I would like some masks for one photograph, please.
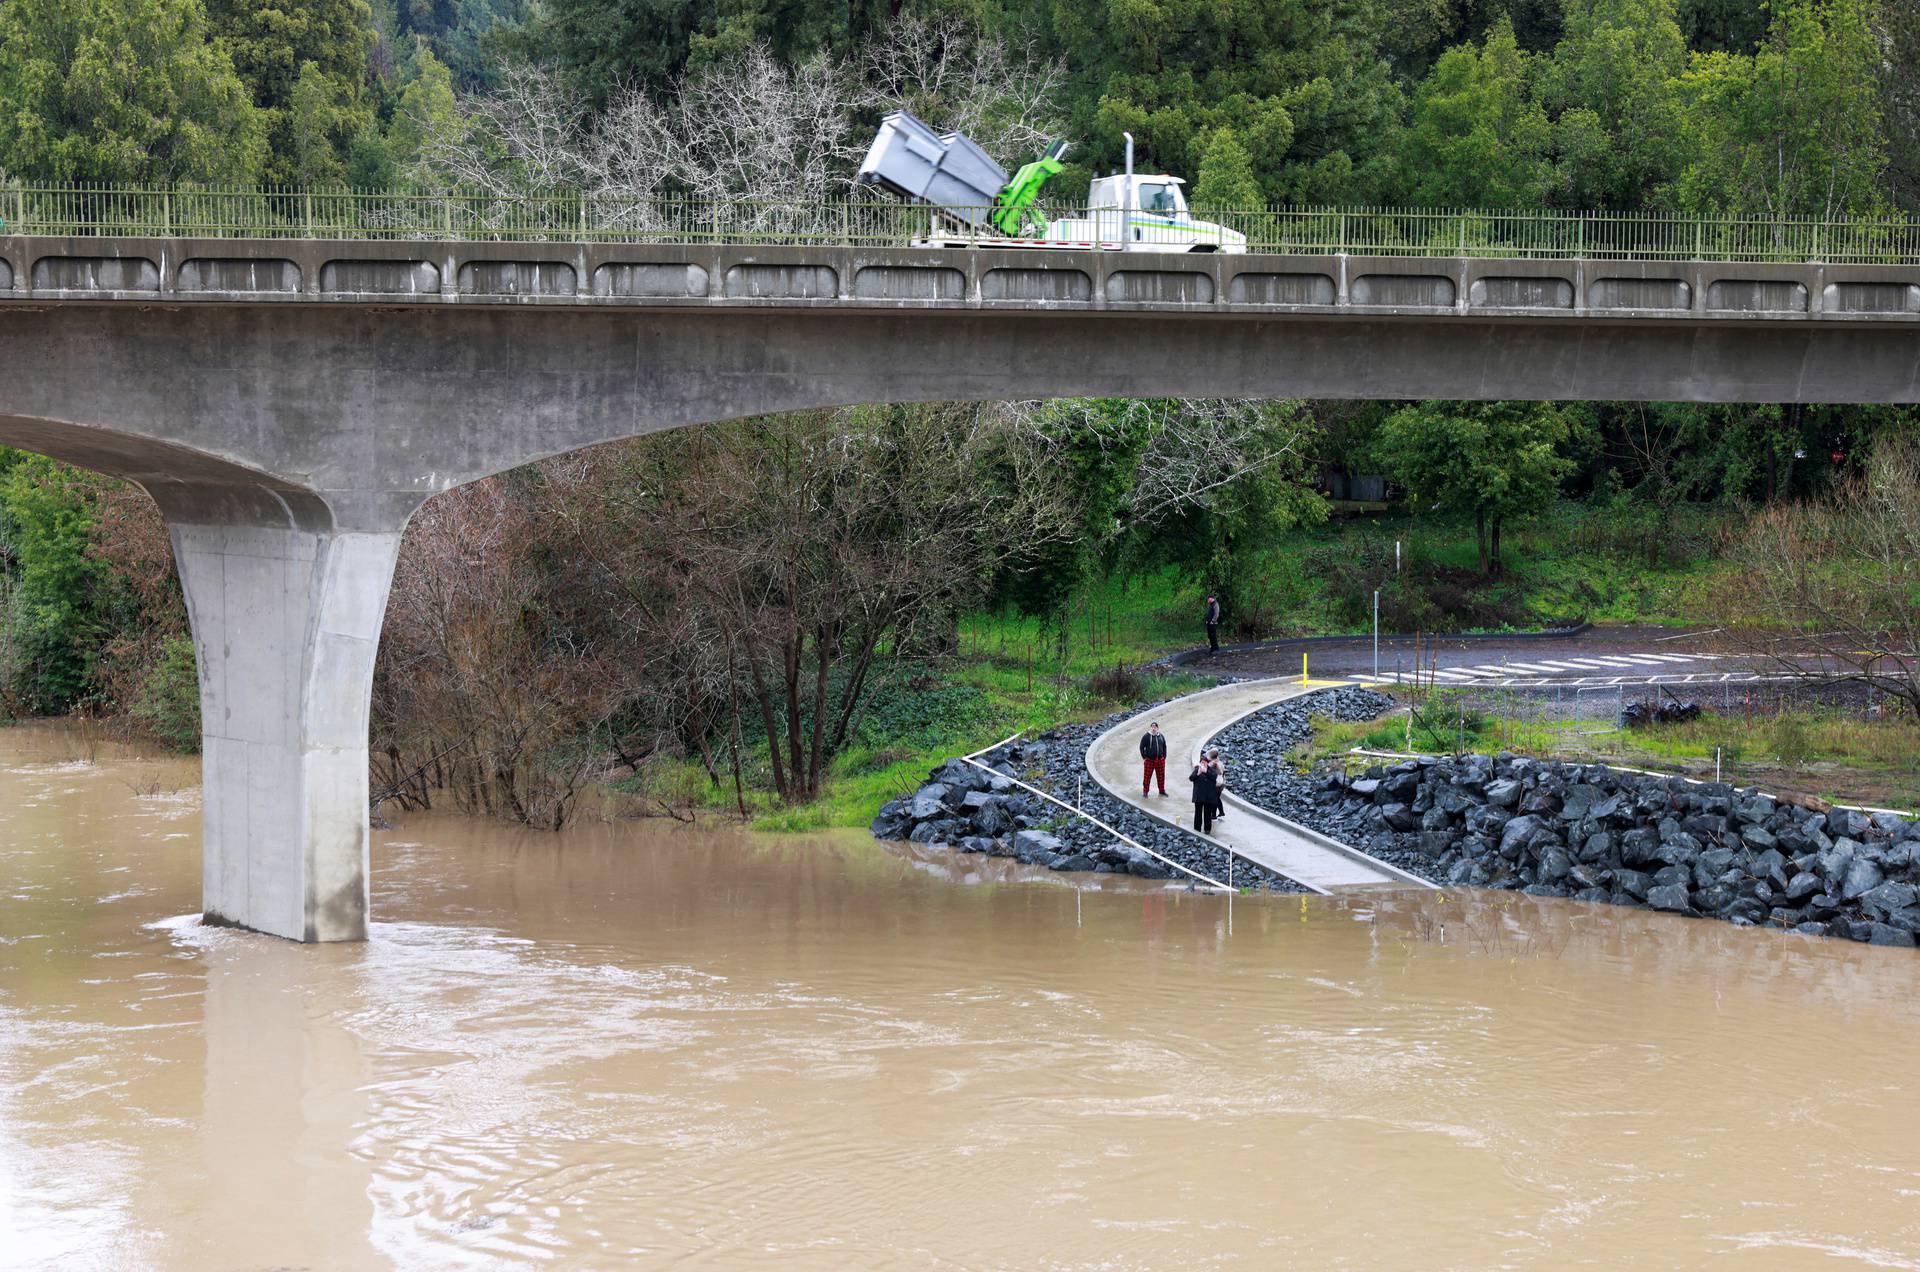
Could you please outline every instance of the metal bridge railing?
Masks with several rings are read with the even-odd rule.
[[[965,241],[999,235],[966,227],[964,216],[935,219],[927,207],[873,200],[802,201],[700,200],[594,192],[374,191],[340,189],[59,186],[0,184],[0,233],[66,237],[86,236],[885,246],[922,240]],[[1687,217],[1661,213],[1527,212],[1437,208],[1202,207],[1192,215],[1245,235],[1247,252],[1278,255],[1357,254],[1417,257],[1566,258],[1858,264],[1920,264],[1920,222],[1894,217],[1822,221]],[[1126,241],[1184,248],[1205,244],[1176,219],[1129,216],[1108,247]],[[1077,215],[1071,209],[1043,209],[1050,219]]]

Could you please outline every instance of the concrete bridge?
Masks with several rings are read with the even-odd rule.
[[[413,511],[432,494],[535,459],[654,430],[775,411],[869,402],[1089,395],[1852,402],[1920,402],[1920,267],[1600,260],[1149,254],[618,244],[0,237],[0,442],[129,479],[153,494],[170,523],[199,655],[204,739],[205,907],[208,917],[303,941],[363,938],[367,921],[367,739],[371,672],[400,535]]]

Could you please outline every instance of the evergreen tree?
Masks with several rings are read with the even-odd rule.
[[[661,92],[685,71],[736,60],[757,42],[762,42],[782,61],[795,64],[822,50],[844,55],[898,10],[898,4],[850,3],[845,0],[726,0],[710,5],[694,5],[681,0],[543,0],[522,28],[501,36],[502,43],[522,55],[560,69],[595,109],[605,105],[619,87],[629,84]]]
[[[223,43],[211,37],[200,0],[0,0],[0,170],[36,180],[129,183],[182,181],[244,182],[256,179],[266,154],[263,125]]]
[[[1212,0],[1166,0],[1153,4],[1116,4],[1103,0],[1057,0],[1050,17],[1051,48],[1067,60],[1072,75],[1072,127],[1087,166],[1111,169],[1121,160],[1123,130],[1136,134],[1144,162],[1167,171],[1190,173],[1197,169],[1196,141],[1222,127],[1231,127],[1250,160],[1266,200],[1321,203],[1373,199],[1389,190],[1391,148],[1402,102],[1387,61],[1378,50],[1380,14],[1374,4],[1337,0],[1268,0],[1244,6],[1223,6]]]
[[[1920,4],[1884,3],[1880,11],[1880,33],[1889,54],[1884,62],[1882,101],[1884,130],[1889,142],[1890,184],[1894,198],[1908,210],[1920,210]]]
[[[1657,201],[1671,187],[1684,162],[1685,121],[1677,85],[1687,68],[1687,50],[1677,21],[1675,0],[1570,0],[1566,34],[1542,70],[1542,97],[1554,113],[1558,199],[1575,208],[1632,209]]]
[[[209,0],[213,27],[231,46],[237,71],[252,89],[256,105],[267,113],[271,151],[266,177],[273,182],[296,183],[340,180],[353,140],[373,126],[373,114],[363,96],[373,35],[371,10],[365,0]]]
[[[1404,189],[1412,201],[1429,205],[1466,207],[1531,208],[1544,204],[1551,172],[1548,156],[1551,132],[1545,111],[1535,99],[1531,79],[1531,56],[1519,48],[1511,25],[1503,18],[1494,26],[1481,47],[1463,46],[1445,52],[1417,91],[1404,149]]]

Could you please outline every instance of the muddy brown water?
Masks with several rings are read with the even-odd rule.
[[[648,821],[536,836],[459,818],[421,817],[376,838],[376,933],[366,945],[307,948],[196,924],[198,825],[193,766],[103,749],[88,763],[46,730],[0,730],[0,1265],[40,1268],[925,1267],[1920,1268],[1919,1014],[1914,954],[1737,930],[1719,924],[1496,894],[1332,901],[1198,895],[1133,883],[1084,892],[989,861],[899,855],[856,834],[773,839]]]

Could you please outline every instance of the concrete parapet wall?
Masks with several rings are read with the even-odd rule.
[[[656,308],[1025,309],[1044,311],[1315,314],[1329,312],[1484,315],[1520,320],[1665,320],[1682,313],[1704,322],[1920,323],[1920,266],[1621,260],[1239,255],[891,247],[176,239],[47,239],[0,236],[0,304],[30,300],[84,303],[162,297],[191,304],[348,303]]]

